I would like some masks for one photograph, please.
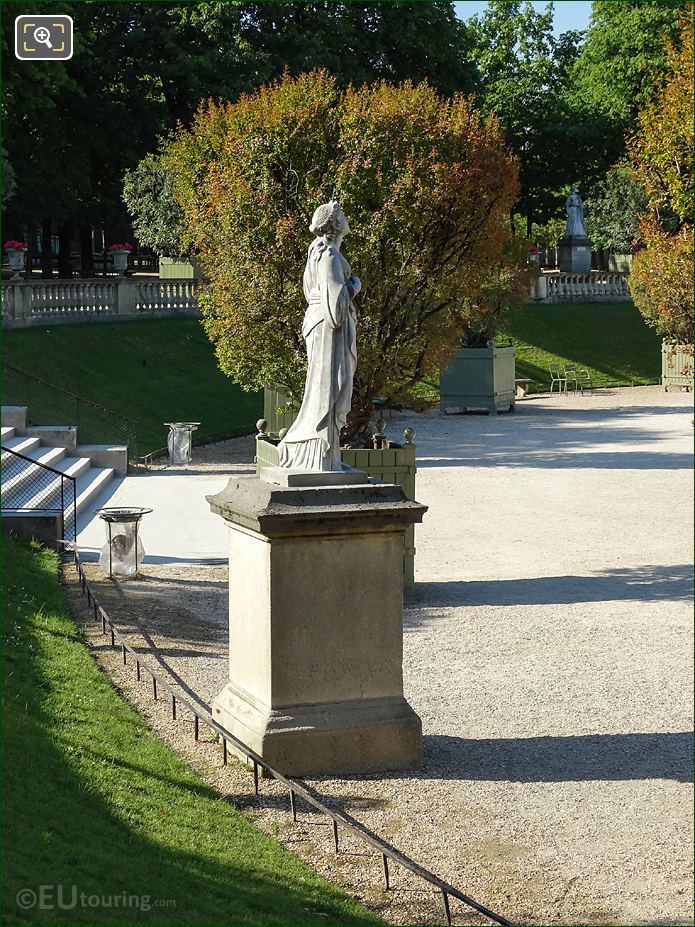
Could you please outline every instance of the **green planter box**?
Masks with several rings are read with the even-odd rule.
[[[267,428],[269,434],[276,435],[284,428],[289,428],[297,416],[298,410],[282,413],[277,412],[279,408],[286,408],[292,403],[289,394],[282,386],[275,385],[268,387],[264,387],[264,417],[268,423]]]
[[[692,345],[674,344],[662,342],[662,385],[667,392],[669,388],[689,388],[692,392],[693,386],[694,350]]]
[[[440,410],[446,413],[458,413],[472,411],[484,411],[491,413],[515,410],[515,350],[512,344],[505,346],[489,346],[485,348],[461,348],[448,368],[440,373]]]
[[[159,275],[160,279],[195,279],[197,280],[202,278],[202,272],[198,262],[179,261],[164,257],[159,257]]]
[[[409,499],[415,500],[416,458],[416,445],[406,440],[403,446],[380,449],[341,449],[341,457],[343,464],[366,472],[370,477],[401,486]],[[259,477],[263,468],[279,466],[279,456],[276,437],[272,436],[270,440],[256,436],[256,472]],[[412,593],[414,585],[415,529],[413,524],[406,530],[403,567],[404,575],[404,590],[406,594]]]

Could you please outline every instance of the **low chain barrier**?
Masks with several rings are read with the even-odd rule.
[[[118,630],[98,600],[88,580],[78,550],[74,549],[74,560],[83,595],[85,595],[95,623],[101,622],[101,634],[110,636],[111,647],[121,649],[123,665],[128,665],[128,655],[133,658],[137,682],[141,681],[145,672],[150,677],[153,700],[158,700],[165,692],[170,700],[172,720],[178,720],[180,708],[185,708],[194,718],[194,741],[199,742],[201,722],[220,739],[223,749],[223,765],[227,765],[230,746],[247,757],[253,768],[254,793],[258,796],[260,787],[260,771],[279,782],[288,789],[289,809],[293,821],[297,822],[297,799],[300,798],[313,808],[331,819],[335,852],[339,854],[340,844],[339,828],[344,828],[378,852],[386,890],[391,888],[390,862],[403,867],[439,891],[448,925],[452,925],[453,919],[450,899],[456,899],[486,917],[495,924],[514,925],[511,921],[498,914],[438,877],[380,838],[359,822],[342,812],[335,811],[326,806],[309,787],[298,781],[285,776],[274,769],[258,754],[215,721],[211,714],[181,695],[162,673],[153,669]]]

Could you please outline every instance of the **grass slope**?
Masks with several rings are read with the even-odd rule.
[[[661,372],[661,341],[658,335],[645,324],[639,312],[632,303],[613,303],[528,305],[510,318],[498,340],[506,336],[511,337],[516,346],[516,377],[530,377],[532,390],[547,389],[549,384],[548,363],[574,363],[579,367],[588,369],[595,385],[626,385],[657,381]]]
[[[4,756],[5,772],[3,924],[138,925],[276,925],[377,924],[378,920],[264,834],[195,776],[181,759],[150,734],[142,717],[123,700],[93,661],[68,614],[53,553],[9,539],[5,544],[4,693]],[[31,893],[41,886],[49,886],[48,907],[33,906]],[[64,910],[58,910],[58,886],[62,886]],[[110,907],[100,903],[103,896],[111,896]],[[72,907],[74,885],[79,896]],[[129,897],[148,899],[136,904]]]
[[[166,445],[167,429],[163,423],[167,421],[201,421],[196,437],[233,432],[251,432],[256,421],[262,414],[262,395],[244,392],[219,370],[213,349],[199,321],[194,319],[159,319],[155,320],[28,328],[3,333],[3,361],[21,370],[64,388],[137,422],[139,453],[144,454]],[[29,399],[31,418],[38,423],[76,424],[72,421],[59,422],[52,416],[73,411],[48,392],[38,390]],[[15,401],[5,386],[5,402]],[[91,441],[88,433],[82,441]]]

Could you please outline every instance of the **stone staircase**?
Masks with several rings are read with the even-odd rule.
[[[124,476],[127,470],[127,448],[123,446],[93,445],[79,445],[76,426],[27,426],[27,407],[5,406],[1,409],[2,463],[2,519],[19,533],[35,535],[42,540],[55,540],[57,525],[55,508],[60,504],[60,479],[51,479],[51,473],[32,466],[31,461],[47,466],[60,473],[75,478],[77,530],[92,517],[91,507],[97,496],[101,495],[116,476]],[[16,457],[8,451],[23,455],[26,460]]]

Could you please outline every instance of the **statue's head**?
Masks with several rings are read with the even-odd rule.
[[[311,224],[309,228],[311,233],[317,236],[326,236],[330,239],[346,234],[349,230],[349,226],[348,221],[340,205],[337,201],[331,201],[319,206],[316,210],[312,218]]]
[[[578,193],[578,189],[576,184],[571,186],[571,194],[577,195],[576,194]]]

